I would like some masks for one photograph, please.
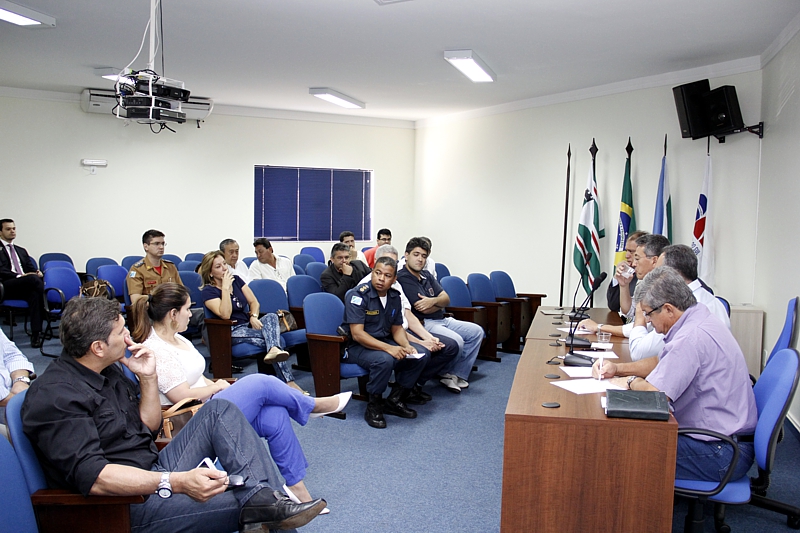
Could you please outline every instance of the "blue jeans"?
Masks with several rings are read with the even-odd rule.
[[[273,313],[266,313],[260,320],[263,326],[261,330],[257,330],[250,327],[249,323],[245,324],[238,324],[232,327],[231,336],[232,344],[247,343],[257,346],[267,351],[275,346],[280,347],[280,329],[277,315]],[[273,365],[280,374],[285,382],[295,381],[290,366],[284,361]]]
[[[298,440],[293,430],[290,418],[304,427],[315,404],[314,399],[286,385],[275,377],[262,374],[250,374],[238,380],[229,387],[215,394],[213,398],[228,400],[236,405],[259,436],[267,440],[272,457],[289,486],[293,485],[302,480],[305,476],[308,463]]]
[[[730,444],[720,441],[703,441],[684,435],[678,435],[676,470],[676,478],[683,479],[719,482],[725,475],[733,457],[733,449]],[[752,442],[747,443],[739,442],[738,446],[740,451],[739,459],[735,467],[732,480],[738,479],[745,475],[753,463],[754,457],[754,446]]]
[[[177,436],[159,454],[159,459],[153,470],[166,471],[188,471],[194,469],[206,457],[217,458],[227,473],[240,475],[246,478],[245,485],[218,495],[203,503],[195,501],[185,494],[175,494],[164,500],[153,493],[143,504],[130,505],[132,532],[194,532],[199,531],[229,533],[239,529],[238,520],[241,506],[263,487],[269,489],[268,476],[271,468],[267,453],[262,442],[238,408],[230,402],[223,400],[213,400],[204,405]]]
[[[459,353],[449,366],[445,367],[445,371],[467,381],[477,357],[484,335],[483,329],[477,324],[461,321],[449,317],[439,320],[425,319],[424,326],[431,334],[437,337],[449,337],[459,344]]]

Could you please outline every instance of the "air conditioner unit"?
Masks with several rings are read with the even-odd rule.
[[[115,92],[110,90],[98,89],[85,89],[81,95],[81,107],[84,112],[91,113],[98,113],[112,115],[114,109],[118,102]],[[190,96],[188,101],[181,103],[181,111],[186,114],[186,121],[202,120],[206,119],[212,112],[214,103],[212,99],[203,97]]]

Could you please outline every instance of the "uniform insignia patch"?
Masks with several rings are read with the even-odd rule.
[[[132,279],[133,278],[136,276],[136,272],[132,270],[129,275]]]
[[[354,295],[351,298],[351,303],[355,305],[360,305],[362,302],[363,301],[361,297]]]
[[[379,315],[381,311],[377,310],[367,310],[365,314],[370,316]]]
[[[435,296],[434,295],[434,290],[431,286],[429,289],[428,287],[428,292],[431,297]]]
[[[368,291],[369,289],[369,285],[365,284],[364,284],[357,290],[361,293],[364,293]]]

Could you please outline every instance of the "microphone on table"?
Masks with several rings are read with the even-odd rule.
[[[591,341],[583,337],[575,337],[575,331],[579,322],[575,321],[571,325],[569,334],[565,340],[570,347],[568,354],[565,356],[564,363],[565,366],[592,366],[594,359],[588,356],[577,354],[574,351],[575,346],[586,348],[591,347]],[[592,295],[596,292],[607,277],[607,272],[602,272],[595,280],[589,293],[581,306],[582,307],[588,302]]]
[[[587,251],[585,257],[585,261],[583,265],[583,269],[581,271],[581,275],[580,279],[573,296],[573,306],[571,311],[570,316],[578,312],[575,305],[576,301],[577,294],[581,286],[583,285],[587,270],[587,267],[593,256],[592,252]]]

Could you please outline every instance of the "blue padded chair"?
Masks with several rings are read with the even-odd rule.
[[[143,259],[143,256],[135,255],[127,256],[122,259],[121,264],[128,272],[134,264],[139,261]]]
[[[44,315],[46,322],[44,333],[45,339],[54,338],[52,323],[59,320],[66,304],[72,298],[80,295],[81,282],[74,269],[63,267],[53,267],[44,271],[44,292],[46,303]],[[59,357],[59,354],[49,354],[44,351],[44,345],[39,350],[45,356],[55,358]]]
[[[724,307],[727,313],[728,317],[730,317],[731,311],[730,303],[724,298],[720,296],[716,296],[716,299],[720,301]]]
[[[48,489],[46,479],[33,447],[22,429],[21,408],[27,391],[23,391],[10,399],[6,409],[6,416],[9,432],[22,472],[38,522],[41,531],[102,531],[117,532],[130,531],[130,520],[129,505],[143,503],[145,496],[110,497],[96,496],[85,497],[68,491]],[[10,481],[4,478],[3,486]]]
[[[179,256],[175,254],[163,254],[162,259],[170,261],[177,265],[178,264],[184,260]]]
[[[775,354],[773,364],[767,366],[753,389],[758,413],[758,420],[754,436],[755,460],[759,468],[769,473],[773,466],[776,444],[800,377],[800,355],[795,349],[787,348]],[[685,532],[700,533],[704,530],[703,504],[706,500],[719,504],[744,504],[749,502],[755,506],[787,514],[789,525],[800,526],[800,509],[751,493],[750,479],[746,475],[736,480],[731,479],[733,471],[732,467],[722,481],[716,482],[675,479],[675,494],[690,498],[690,507],[685,523]],[[727,441],[734,446],[733,464],[738,460],[738,448],[731,437],[700,429],[680,429],[678,434],[703,434]],[[724,523],[724,507],[717,506],[715,510],[715,526],[717,531],[731,531]]]
[[[201,293],[202,278],[201,278],[200,274],[193,271],[182,271],[180,274],[182,284],[190,291],[191,308],[199,308],[203,307],[203,301]],[[190,325],[189,328],[181,334],[190,338],[194,335],[199,334],[200,330],[196,327]]]
[[[305,327],[303,307],[303,300],[309,294],[318,292],[322,292],[320,284],[317,280],[308,275],[298,275],[290,277],[287,281],[287,293],[289,308],[296,320],[299,327],[303,328]]]
[[[74,262],[68,254],[55,252],[56,253],[46,253],[41,255],[39,261],[39,268],[43,271],[47,262],[57,260],[61,261],[65,261],[73,265],[74,270]]]
[[[203,304],[210,357],[210,364],[214,379],[227,378],[232,378],[231,365],[233,359],[255,358],[263,365],[262,359],[266,351],[252,344],[246,343],[233,344],[231,340],[231,327],[235,325],[233,321],[218,318]],[[263,367],[259,363],[259,371]]]
[[[0,511],[4,525],[4,531],[13,531],[21,533],[38,533],[36,520],[30,496],[23,472],[16,454],[9,441],[4,438],[0,438],[0,466],[3,472],[3,482],[0,486]]]
[[[342,362],[342,354],[348,338],[338,334],[337,330],[341,324],[344,313],[344,305],[338,297],[329,293],[320,292],[307,295],[303,303],[311,365],[315,388],[315,395],[319,397],[337,394],[341,390],[340,379],[358,377],[360,395],[354,395],[354,398],[367,401],[366,385],[368,380],[368,372],[357,364]],[[338,418],[346,418],[343,412],[341,417],[333,415]]]
[[[121,308],[121,313],[125,314],[129,305],[129,296],[126,304],[127,284],[126,278],[129,272],[123,266],[117,265],[101,265],[97,270],[97,279],[105,280],[109,282],[113,291],[112,296],[120,302]]]
[[[497,301],[508,302],[512,305],[513,324],[514,332],[519,334],[523,343],[538,308],[541,304],[541,299],[547,296],[544,294],[517,293],[511,278],[505,271],[494,271],[490,273],[490,278]]]
[[[445,277],[450,276],[451,274],[448,268],[445,264],[439,262],[435,262],[435,270],[437,275],[437,279],[439,281]]]
[[[479,352],[479,357],[489,360],[497,359],[497,344],[490,341],[490,336],[493,329],[489,324],[496,324],[496,309],[480,305],[473,305],[469,290],[463,280],[456,276],[446,276],[439,281],[443,288],[450,298],[450,303],[445,310],[459,320],[470,322],[480,325],[484,330],[485,336]]]
[[[75,267],[71,261],[55,260],[50,260],[45,263],[43,263],[42,272],[46,272],[48,270],[52,268],[67,268],[75,271]]]
[[[300,266],[303,270],[304,274],[307,264],[316,261],[316,259],[313,255],[301,253],[294,256],[293,260],[293,264]]]
[[[784,325],[778,339],[775,344],[765,365],[768,365],[774,355],[779,351],[786,348],[797,346],[798,329],[797,324],[798,306],[800,301],[800,297],[796,297],[789,300]]]
[[[306,273],[304,269],[304,268],[297,264],[293,264],[293,267],[295,275],[305,275]]]
[[[307,264],[306,269],[306,274],[316,279],[318,283],[321,283],[321,273],[329,266],[324,262],[312,262]]]
[[[198,266],[200,265],[201,261],[193,260],[185,260],[177,264],[178,271],[183,272],[195,272]]]
[[[107,265],[118,265],[117,261],[111,258],[103,257],[97,257],[87,260],[85,271],[88,274],[97,278],[97,270],[100,266]]]
[[[315,262],[325,262],[325,257],[324,253],[320,248],[316,247],[303,247],[300,252],[302,254],[307,254],[313,256]]]
[[[201,253],[187,253],[184,259],[186,261],[196,261],[201,262],[204,257],[205,254]]]
[[[246,257],[241,260],[248,266],[248,269],[254,260],[255,261],[258,258],[254,257]]]
[[[254,294],[259,302],[261,313],[275,313],[279,310],[289,310],[289,305],[287,296],[282,287],[277,281],[266,279],[252,280],[248,286]],[[306,330],[302,328],[281,334],[281,339],[283,347],[288,351],[296,351],[296,348],[301,347],[306,344]]]
[[[361,249],[362,254],[363,253],[364,253],[368,250],[372,249],[375,246],[366,246]]]
[[[503,342],[505,350],[520,353],[519,338],[514,344],[513,340],[512,327],[514,318],[512,316],[512,307],[510,303],[497,301],[491,282],[487,275],[474,273],[468,275],[467,284],[471,297],[473,306],[480,305],[488,308],[490,315],[495,314],[496,321],[490,317],[489,343],[498,344]],[[487,360],[499,362],[501,360],[495,356]],[[513,341],[507,344],[509,340]]]
[[[12,342],[14,339],[14,326],[17,314],[24,316],[24,331],[28,333],[28,320],[29,306],[26,300],[16,300],[12,299],[6,300],[4,294],[4,287],[1,281],[0,284],[0,313],[6,316],[9,324],[9,333],[8,337]]]

